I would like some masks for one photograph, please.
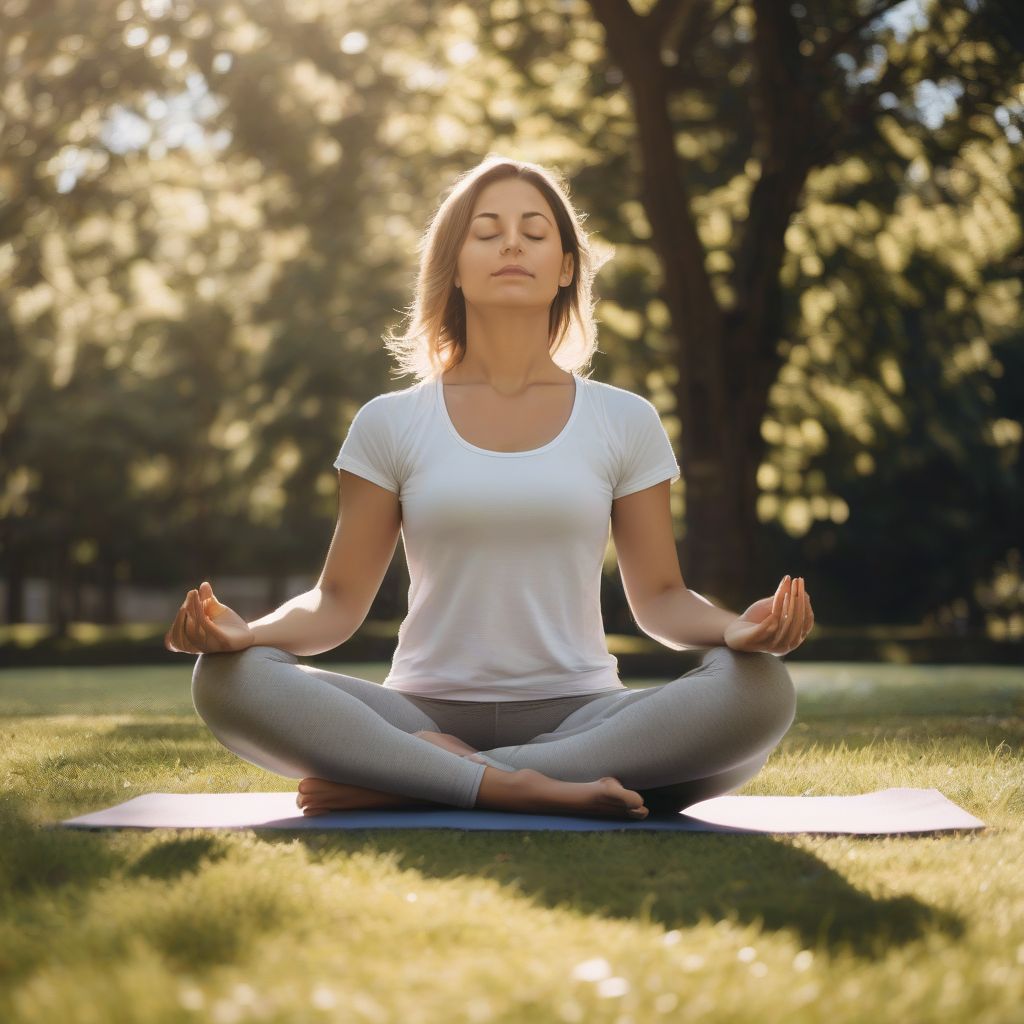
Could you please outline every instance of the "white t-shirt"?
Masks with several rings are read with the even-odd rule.
[[[453,700],[506,701],[581,695],[623,689],[615,657],[608,652],[600,603],[601,572],[610,533],[611,500],[681,475],[672,447],[653,403],[630,391],[574,374],[576,390],[571,414],[562,431],[545,446],[522,452],[497,452],[474,446],[459,435],[448,413],[440,376],[373,398],[358,410],[334,464],[400,495],[402,536],[410,579],[408,607],[385,686],[412,694]]]

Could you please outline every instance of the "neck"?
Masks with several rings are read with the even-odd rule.
[[[470,384],[486,384],[505,394],[516,393],[534,384],[569,383],[573,376],[563,370],[552,360],[548,348],[548,310],[513,308],[488,308],[483,311],[470,305],[467,309],[467,345],[462,360],[445,375],[445,383]]]

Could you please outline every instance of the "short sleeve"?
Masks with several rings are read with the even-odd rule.
[[[383,396],[378,396],[361,407],[353,419],[345,439],[333,464],[336,469],[343,469],[360,476],[394,493],[399,493],[401,485],[394,434],[394,425],[390,420],[386,404],[380,400]]]
[[[619,498],[666,480],[673,482],[680,478],[681,474],[670,440],[661,421],[659,413],[652,403],[641,396],[633,396],[638,399],[620,433],[622,440],[622,452],[617,482],[612,492],[612,498]]]

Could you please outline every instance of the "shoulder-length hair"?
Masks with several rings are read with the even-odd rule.
[[[475,167],[461,174],[446,190],[418,244],[419,265],[414,302],[405,309],[409,327],[403,332],[388,331],[384,343],[403,375],[412,373],[420,380],[437,377],[461,361],[467,348],[465,297],[454,285],[458,257],[467,235],[478,194],[495,180],[517,177],[534,185],[543,194],[555,215],[563,253],[574,254],[573,281],[560,288],[550,307],[548,343],[552,359],[567,372],[580,373],[598,350],[592,283],[599,269],[615,254],[611,246],[599,255],[593,249],[581,225],[587,214],[575,210],[562,174],[534,163],[489,154]]]

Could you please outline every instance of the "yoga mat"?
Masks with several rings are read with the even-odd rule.
[[[946,798],[936,789],[892,788],[863,794],[843,796],[763,796],[727,795],[698,802],[675,814],[652,815],[641,821],[500,812],[478,809],[371,810],[333,812],[306,818],[295,803],[296,791],[198,794],[149,793],[101,810],[45,825],[49,828],[220,828],[237,829],[254,828],[303,830],[431,828],[474,830],[536,831],[541,830],[590,831],[620,830],[640,831],[772,833],[818,833],[875,835],[985,828],[985,823]]]

